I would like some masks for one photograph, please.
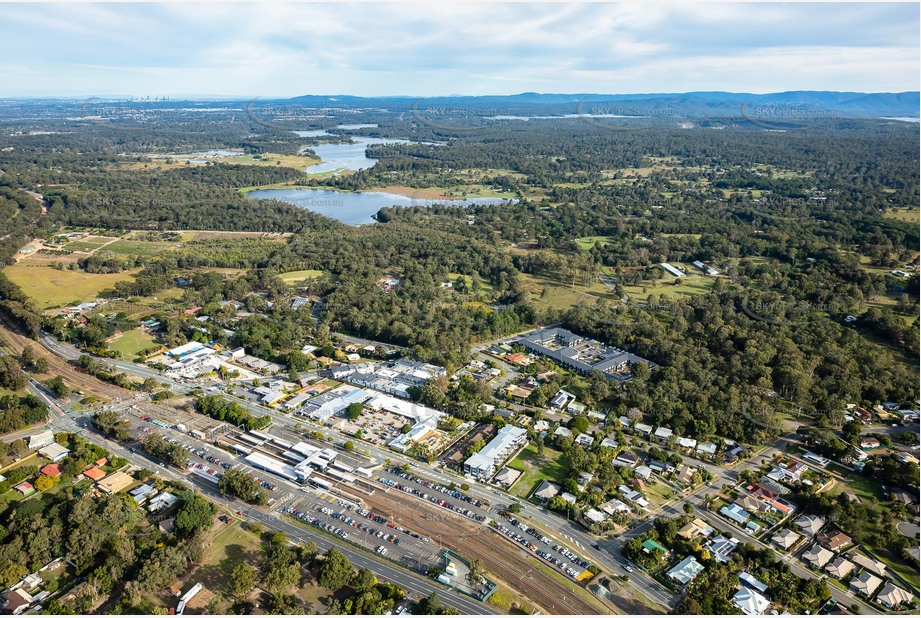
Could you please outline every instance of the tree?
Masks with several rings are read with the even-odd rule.
[[[685,502],[683,505],[683,509],[686,514],[690,514],[694,512],[694,506],[689,502]]]
[[[478,559],[473,559],[470,563],[468,572],[466,578],[467,582],[470,586],[475,587],[479,585],[482,576],[483,570],[482,562]]]
[[[323,561],[318,570],[317,580],[320,585],[330,590],[335,591],[348,584],[352,577],[353,567],[348,558],[335,547],[332,547],[325,556]]]
[[[371,590],[376,585],[378,580],[370,570],[366,568],[360,568],[353,577],[349,585],[358,593],[363,593]]]
[[[363,410],[362,404],[357,402],[353,402],[348,405],[346,409],[346,414],[349,419],[354,420],[360,417]]]
[[[37,479],[35,482],[35,486],[36,490],[43,492],[51,488],[54,484],[54,479],[48,475],[42,474]]]
[[[256,584],[256,577],[258,573],[255,567],[245,562],[239,562],[230,573],[230,579],[229,584],[230,588],[230,592],[236,599],[240,600],[244,599],[249,592]]]
[[[346,451],[350,451],[354,450],[354,443],[350,440],[349,440],[344,443],[343,447]]]
[[[213,525],[214,506],[206,499],[196,494],[189,492],[183,492],[180,496],[180,505],[175,520],[175,529],[180,536],[188,537],[198,530],[208,528]]]
[[[587,418],[580,416],[576,416],[571,419],[569,423],[569,428],[575,433],[584,433],[587,431],[589,424]]]
[[[301,565],[297,561],[290,564],[273,566],[266,575],[263,582],[267,590],[274,594],[287,594],[290,589],[298,583],[300,579]]]
[[[509,513],[516,514],[520,513],[522,509],[521,505],[517,503],[513,503],[509,505],[507,509]]]

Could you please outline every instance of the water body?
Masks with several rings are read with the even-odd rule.
[[[586,119],[605,118],[646,118],[646,116],[630,115],[632,116],[612,114],[569,114],[550,116],[529,116],[501,115],[486,117],[487,120],[510,120],[527,121],[533,119],[546,119],[550,120],[580,118]]]
[[[315,146],[302,148],[299,153],[311,148],[321,159],[321,163],[306,168],[306,173],[323,173],[347,170],[354,171],[371,168],[378,160],[366,156],[367,146],[385,144],[410,143],[405,140],[386,139],[367,137],[351,137],[352,143],[340,144],[322,144]],[[332,135],[325,130],[311,130],[307,131],[294,131],[299,137],[320,137]],[[335,128],[345,130],[354,130],[368,128],[377,128],[378,124],[341,124]]]
[[[361,225],[375,222],[373,217],[381,208],[393,206],[423,206],[430,207],[436,204],[442,204],[463,206],[500,204],[512,200],[477,197],[452,200],[444,199],[440,200],[412,198],[399,194],[381,191],[355,192],[349,193],[330,190],[304,188],[306,189],[274,189],[256,190],[248,193],[248,197],[254,199],[276,199],[340,221],[349,225]]]

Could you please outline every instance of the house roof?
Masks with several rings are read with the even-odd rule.
[[[687,538],[692,538],[701,535],[708,536],[713,533],[713,528],[703,520],[699,518],[696,518],[689,522],[678,531],[678,535]]]
[[[834,532],[828,532],[821,534],[818,538],[819,543],[829,549],[834,551],[852,542],[852,538],[840,531],[836,531]]]
[[[873,560],[861,554],[854,554],[851,558],[854,563],[870,572],[880,576],[885,576],[886,572],[886,565],[881,562]]]
[[[831,575],[839,579],[845,577],[854,569],[855,565],[842,555],[840,555],[825,567],[825,570]]]
[[[53,464],[48,464],[41,468],[40,472],[45,475],[52,477],[60,476],[61,472],[61,466],[55,463],[51,463]]]
[[[759,580],[750,573],[744,571],[739,574],[739,580],[748,587],[759,592],[766,592],[768,588],[767,584]]]
[[[834,553],[817,544],[815,544],[802,554],[802,559],[807,562],[818,568],[824,567],[834,556]]]
[[[84,476],[94,481],[98,481],[102,479],[106,476],[106,473],[99,468],[94,466],[94,467],[88,469],[83,472]]]
[[[742,586],[736,593],[732,599],[733,604],[741,610],[744,615],[762,615],[770,605],[769,601],[757,591]]]
[[[543,499],[549,499],[556,496],[560,493],[560,487],[548,481],[544,480],[534,493],[534,496]]]
[[[887,582],[883,588],[876,597],[876,601],[891,608],[901,604],[911,602],[913,597],[910,593],[898,587],[894,586],[891,582]]]
[[[784,549],[787,549],[796,544],[799,540],[803,538],[802,535],[786,528],[773,535],[772,540],[774,543]]]
[[[128,487],[133,481],[132,477],[122,472],[116,472],[109,475],[97,483],[100,490],[109,493],[117,493]]]
[[[687,557],[680,562],[667,573],[668,577],[682,584],[686,584],[693,580],[698,574],[704,570],[704,566],[697,562],[696,558],[692,555]]]
[[[8,591],[2,594],[4,601],[3,605],[4,609],[11,611],[15,610],[25,605],[32,603],[33,597],[24,590],[20,588],[19,589]]]
[[[812,515],[805,515],[796,520],[795,524],[805,533],[810,535],[818,533],[825,524],[825,520],[820,517]]]
[[[860,593],[870,596],[874,591],[878,589],[882,581],[881,579],[869,572],[864,572],[859,575],[851,579],[850,586]]]

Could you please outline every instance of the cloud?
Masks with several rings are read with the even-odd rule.
[[[919,8],[917,4],[792,3],[688,4],[343,4],[0,4],[0,54],[9,78],[0,85],[0,96],[210,93],[232,95],[294,96],[307,93],[377,95],[509,94],[526,90],[549,92],[670,92],[694,90],[769,91],[816,89],[867,91],[902,91],[919,89]]]

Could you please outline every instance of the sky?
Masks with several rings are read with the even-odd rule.
[[[13,4],[0,3],[0,97],[180,96],[187,95],[286,97],[307,94],[397,95],[416,96],[511,94],[523,92],[616,94],[715,90],[758,93],[800,90],[895,92],[919,90],[919,3],[571,4],[461,4],[430,1],[424,4]]]

